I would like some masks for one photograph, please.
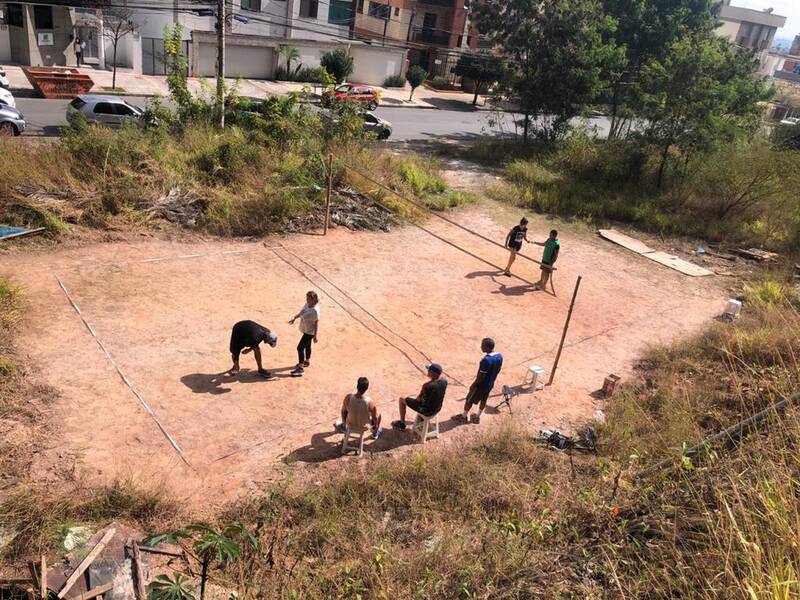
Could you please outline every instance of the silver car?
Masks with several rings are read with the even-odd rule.
[[[19,136],[26,128],[26,122],[23,115],[17,109],[4,105],[0,105],[0,135],[4,135],[8,136],[12,135]]]
[[[129,103],[119,96],[82,95],[75,98],[67,107],[66,119],[69,124],[76,128],[84,120],[88,123],[118,128],[128,123],[140,126],[145,125],[144,111],[140,108]]]

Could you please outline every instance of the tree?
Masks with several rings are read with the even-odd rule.
[[[428,75],[427,71],[419,65],[412,65],[407,71],[406,78],[411,88],[409,99],[410,102],[412,100],[415,89],[424,82]]]
[[[107,9],[103,11],[103,35],[112,45],[113,66],[112,77],[112,89],[115,89],[116,83],[118,45],[121,39],[128,35],[138,31],[138,25],[132,20],[133,12],[129,9],[120,7]]]
[[[770,93],[767,87],[755,78],[757,62],[752,51],[740,49],[710,30],[685,36],[672,43],[666,56],[662,60],[652,59],[642,68],[640,80],[635,89],[642,116],[646,124],[644,138],[660,148],[660,159],[656,186],[661,187],[671,150],[676,147],[687,164],[694,152],[712,150],[717,143],[733,141],[739,136],[753,132],[758,126],[761,110],[759,103],[769,98]]]
[[[325,68],[327,72],[333,76],[337,84],[344,82],[354,69],[354,59],[343,49],[337,49],[324,54],[321,59],[321,65]]]
[[[475,11],[478,29],[500,47],[513,66],[513,73],[509,83],[512,93],[516,96],[524,114],[524,136],[527,141],[529,127],[532,119],[542,137],[553,140],[565,132],[570,120],[588,108],[608,86],[602,75],[608,71],[608,65],[617,61],[623,52],[609,40],[615,26],[614,20],[603,14],[599,0],[487,0],[477,4]]]
[[[479,94],[482,87],[488,84],[502,80],[505,76],[505,65],[503,59],[498,56],[486,53],[464,53],[459,58],[454,71],[456,75],[467,78],[473,81],[475,85],[475,92],[473,100],[473,107],[477,104]]]
[[[280,46],[279,54],[286,62],[286,73],[289,74],[291,73],[291,65],[292,61],[300,60],[300,55],[299,51],[295,47],[287,45]]]

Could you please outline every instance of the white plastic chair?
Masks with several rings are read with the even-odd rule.
[[[359,436],[359,432],[353,431],[351,430],[350,426],[347,426],[343,439],[341,449],[341,453],[344,454],[351,450],[356,450],[358,456],[362,456],[366,432],[368,428],[364,428],[360,433],[359,442],[357,447],[348,445],[348,442],[351,435],[354,437]]]
[[[543,367],[536,365],[530,365],[527,369],[522,384],[524,386],[529,385],[535,391],[544,388],[544,375],[546,371]]]
[[[437,414],[429,417],[419,414],[418,414],[413,427],[414,433],[420,437],[422,443],[425,444],[429,438],[438,438],[440,433],[439,430],[439,425],[438,412]],[[433,427],[430,426],[432,420],[434,423]]]

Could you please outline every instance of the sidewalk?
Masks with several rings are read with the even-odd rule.
[[[371,86],[381,90],[381,105],[388,108],[410,108],[464,110],[488,110],[485,106],[472,107],[473,94],[460,92],[440,92],[421,85],[416,89],[412,101],[408,100],[410,89],[383,88],[378,86]],[[111,91],[112,72],[89,68],[80,68],[81,72],[90,76],[96,85],[90,92],[95,94],[114,93],[131,96],[168,96],[166,76],[157,76],[134,74],[128,70],[118,69],[116,79],[116,91]],[[320,86],[302,83],[247,79],[225,79],[229,89],[236,88],[238,95],[262,98],[269,96],[279,96],[308,87],[318,94]],[[33,91],[20,66],[8,65],[4,67],[12,90]],[[189,78],[188,83],[191,93],[213,95],[215,83],[212,78]]]

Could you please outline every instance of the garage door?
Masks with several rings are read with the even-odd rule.
[[[257,79],[268,79],[273,76],[275,63],[274,52],[272,48],[237,45],[229,43],[226,46],[226,77],[237,77]],[[196,76],[210,77],[216,75],[216,45],[204,43],[200,45]]]

